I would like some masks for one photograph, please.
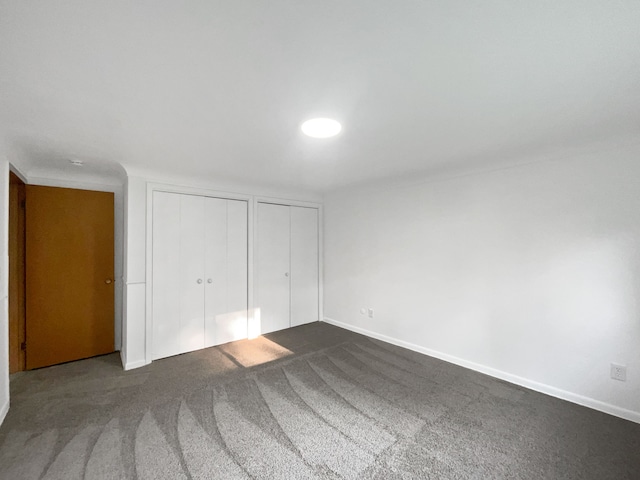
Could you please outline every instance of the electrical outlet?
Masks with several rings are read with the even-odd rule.
[[[611,363],[611,373],[610,371],[611,378],[617,380],[625,382],[626,381],[627,367],[622,365]]]
[[[374,309],[370,308],[368,310],[368,316],[369,318],[373,318],[374,316]]]

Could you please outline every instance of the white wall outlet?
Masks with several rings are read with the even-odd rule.
[[[368,316],[369,318],[373,318],[374,316],[374,309],[370,308],[368,310]]]
[[[611,370],[610,374],[612,379],[613,379],[625,382],[626,381],[627,371],[627,366],[611,363]]]
[[[361,308],[360,310],[360,314],[363,315],[367,314],[366,313],[366,309],[365,308]]]

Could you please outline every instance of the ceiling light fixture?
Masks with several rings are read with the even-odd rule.
[[[328,138],[337,135],[341,130],[341,124],[335,120],[327,118],[315,118],[304,122],[301,126],[301,130],[308,136],[316,138]]]

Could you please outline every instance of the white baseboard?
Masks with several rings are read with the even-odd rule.
[[[124,361],[123,362],[123,367],[125,371],[126,371],[142,367],[148,364],[145,360],[140,360],[138,361],[126,363],[128,362]]]
[[[0,425],[2,425],[7,414],[9,410],[9,408],[10,402],[8,398],[0,408]]]
[[[604,402],[577,394],[502,371],[440,352],[365,329],[325,317],[324,322],[358,333],[401,347],[455,364],[532,390],[596,410],[640,424],[640,412],[629,410]]]

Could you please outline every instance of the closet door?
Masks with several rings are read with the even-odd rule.
[[[180,248],[179,252],[180,262],[180,351],[185,352],[204,348],[204,309],[205,267],[204,263],[205,249],[205,232],[204,197],[189,195],[180,195],[180,222],[179,226],[180,238]]]
[[[180,342],[180,299],[177,293],[181,290],[180,267],[180,195],[162,192],[153,192],[153,202],[152,255],[153,259],[152,274],[153,289],[152,298],[152,316],[153,320],[152,343],[152,359],[158,359],[181,353]]]
[[[158,359],[202,348],[204,347],[204,234],[204,205],[202,197],[162,192],[153,192],[153,265],[152,269],[153,287],[152,301],[153,329],[153,344],[152,359]]]
[[[205,263],[206,282],[205,287],[205,346],[211,346],[247,338],[248,280],[247,282],[248,240],[247,235],[248,209],[247,202],[212,198],[205,198],[205,240],[206,244]]]
[[[222,320],[216,324],[217,338],[217,344],[248,338],[248,332],[248,203],[245,201],[227,200],[227,310]]]
[[[257,283],[258,287],[256,307],[260,312],[260,333],[266,333],[290,327],[290,279],[289,275],[290,257],[290,215],[288,206],[263,203],[258,203],[258,252]]]
[[[215,198],[205,198],[205,240],[206,246],[204,259],[206,276],[205,295],[205,346],[208,347],[219,344],[216,340],[216,324],[220,317],[226,313],[227,309],[227,209],[226,200]]]
[[[291,235],[291,264],[290,271],[291,293],[291,318],[290,323],[291,327],[316,321],[319,319],[319,259],[318,236],[318,210],[314,208],[309,208],[290,206],[291,225],[290,229]]]

